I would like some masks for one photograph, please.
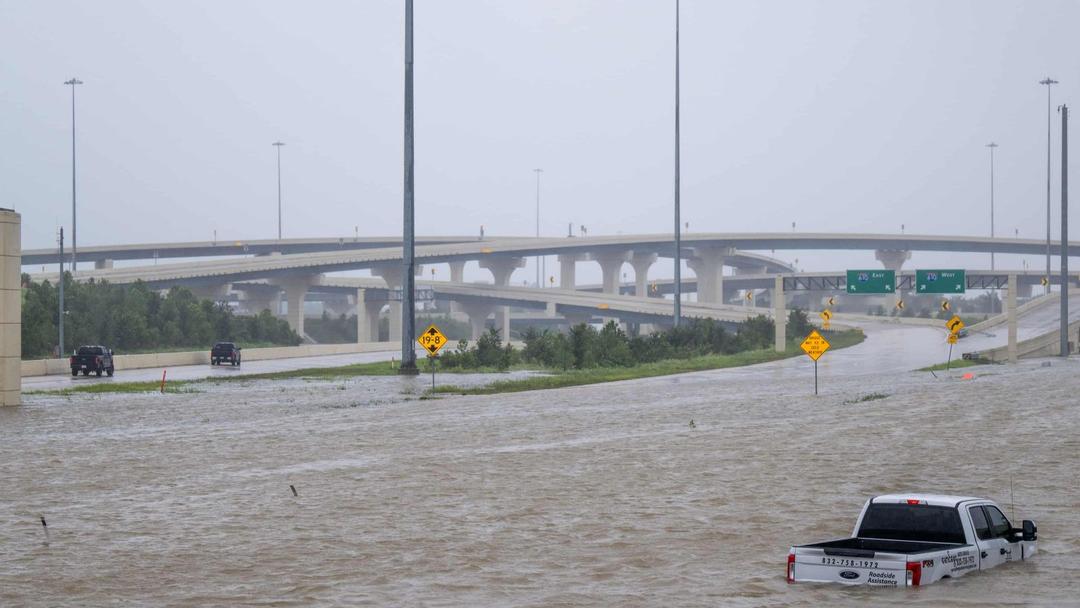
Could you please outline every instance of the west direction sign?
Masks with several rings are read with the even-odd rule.
[[[895,292],[895,272],[891,270],[847,270],[847,294],[889,294]]]
[[[916,293],[959,294],[966,292],[966,275],[965,270],[957,269],[936,269],[934,270],[916,270]]]

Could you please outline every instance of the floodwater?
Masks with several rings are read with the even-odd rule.
[[[813,397],[813,369],[803,357],[768,365],[560,390],[494,396],[417,399],[418,391],[430,378],[360,378],[344,382],[266,381],[208,386],[206,392],[168,395],[25,396],[26,406],[0,410],[0,606],[164,605],[691,606],[917,605],[948,606],[1076,605],[1080,596],[1080,416],[1080,360],[975,368],[975,378],[904,371],[920,357],[897,352],[902,345],[939,342],[936,333],[873,333],[868,343],[823,357],[820,397]],[[864,500],[871,495],[908,490],[991,496],[1040,526],[1040,554],[1031,560],[913,590],[858,589],[785,583],[788,545],[847,535]],[[851,403],[875,392],[886,398]]]

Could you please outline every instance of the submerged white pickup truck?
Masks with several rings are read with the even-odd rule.
[[[956,577],[975,570],[985,570],[1009,561],[1027,560],[1037,552],[1037,528],[1034,521],[1024,520],[1021,528],[1014,528],[996,503],[983,498],[917,494],[901,495],[877,496],[867,501],[855,526],[852,537],[791,547],[787,561],[787,582],[818,582],[895,587],[927,585],[944,578]]]

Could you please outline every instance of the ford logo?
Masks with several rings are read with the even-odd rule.
[[[853,580],[859,578],[860,574],[858,572],[847,570],[839,572],[839,575],[843,578],[849,580]]]

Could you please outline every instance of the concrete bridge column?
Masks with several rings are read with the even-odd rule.
[[[14,211],[4,209],[0,211],[0,406],[16,406],[21,405],[21,216]]]
[[[385,302],[381,300],[368,301],[365,289],[361,288],[357,290],[357,339],[358,343],[372,342],[379,342],[379,315]]]
[[[584,323],[589,323],[593,317],[593,313],[583,312],[559,312],[566,319],[568,326],[572,327]]]
[[[735,253],[734,248],[726,247],[698,247],[694,249],[694,256],[687,260],[687,264],[694,272],[697,278],[697,298],[699,302],[708,303],[723,303],[723,266],[726,259]]]
[[[775,282],[772,294],[772,298],[774,309],[775,341],[774,347],[777,352],[785,352],[786,348],[786,328],[787,316],[782,274],[775,277]]]
[[[402,290],[404,269],[401,265],[393,264],[382,266],[373,267],[371,271],[373,275],[383,278],[391,292]],[[390,342],[400,342],[402,327],[402,304],[400,299],[395,299],[391,297],[389,301],[389,334],[388,338]],[[420,276],[422,272],[422,266],[418,264],[415,271],[415,276]]]
[[[658,260],[658,254],[654,253],[634,253],[630,261],[635,273],[635,296],[644,298],[648,298],[648,281],[647,277],[650,267]]]
[[[1006,300],[1008,342],[1007,349],[1009,363],[1014,364],[1018,362],[1017,335],[1017,308],[1016,304],[1017,296],[1017,276],[1011,273],[1008,277],[1008,288]]]
[[[450,276],[450,281],[455,284],[464,284],[464,268],[467,261],[455,261],[453,262],[449,262]],[[450,313],[461,313],[461,308],[460,303],[454,300],[449,300],[449,309]]]
[[[305,338],[304,327],[304,305],[307,293],[312,277],[299,276],[283,279],[279,284],[284,291],[287,304],[287,320],[289,325],[301,338]]]
[[[95,260],[94,265],[94,269],[111,269],[114,267],[112,259],[103,259],[101,260]]]
[[[905,262],[911,258],[911,252],[904,250],[875,250],[875,259],[882,263],[885,269],[899,272]]]
[[[276,286],[267,286],[266,290],[245,289],[244,294],[241,300],[246,311],[252,315],[258,315],[264,310],[268,310],[276,316],[280,313],[280,300],[281,296],[280,291]]]
[[[631,260],[631,253],[627,251],[619,251],[617,252],[605,252],[593,254],[589,257],[600,265],[602,273],[602,293],[618,295],[619,291],[620,275],[622,265]]]
[[[526,262],[525,258],[517,257],[493,257],[480,260],[480,267],[487,269],[491,272],[495,285],[499,287],[508,287],[514,270],[525,267]],[[510,306],[499,306],[496,312],[496,326],[500,331],[500,336],[505,342],[510,342]]]
[[[461,310],[467,315],[471,328],[473,342],[477,340],[486,332],[486,323],[487,319],[495,309],[495,306],[481,302],[476,301],[460,302]]]
[[[576,289],[576,263],[584,258],[579,254],[561,254],[557,256],[560,263],[560,289],[571,290]]]

